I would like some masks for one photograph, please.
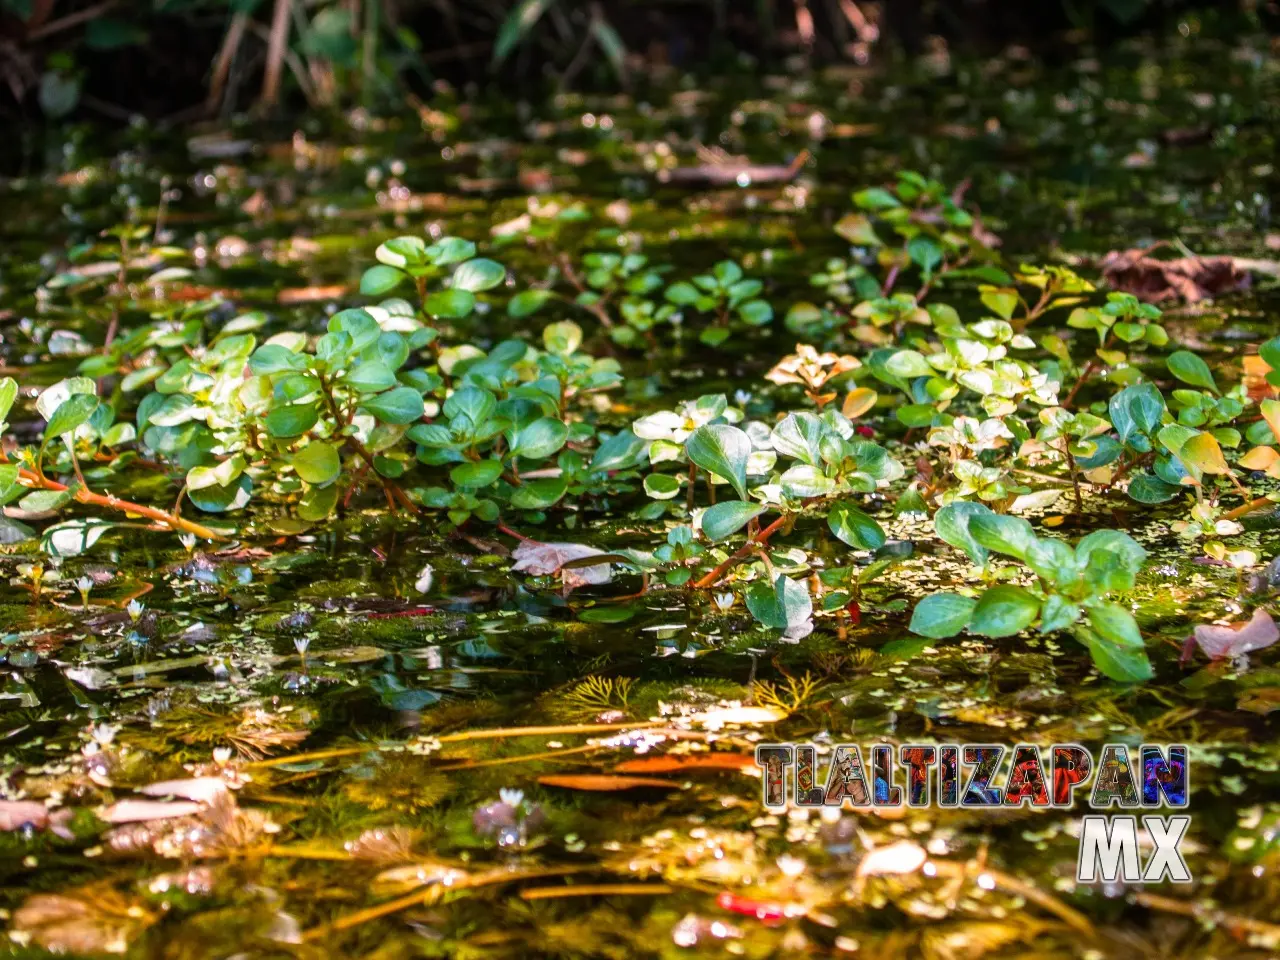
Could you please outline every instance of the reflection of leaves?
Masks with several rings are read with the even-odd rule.
[[[13,915],[12,930],[28,936],[43,948],[55,952],[92,953],[124,953],[132,941],[144,930],[156,922],[158,916],[147,909],[141,901],[126,897],[110,887],[88,887],[66,894],[39,894],[30,897]]]

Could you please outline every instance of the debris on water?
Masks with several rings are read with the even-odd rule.
[[[1254,611],[1250,620],[1221,625],[1215,624],[1201,624],[1194,627],[1194,639],[1202,651],[1212,659],[1234,659],[1248,653],[1266,648],[1280,640],[1280,630],[1271,616],[1265,609],[1260,607]]]

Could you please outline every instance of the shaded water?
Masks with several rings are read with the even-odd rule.
[[[0,795],[65,804],[71,838],[26,829],[0,835],[1,905],[11,913],[34,893],[66,895],[25,916],[8,950],[37,956],[32,942],[87,953],[125,947],[137,956],[636,956],[826,954],[881,956],[1275,956],[1275,931],[1201,922],[1178,911],[1215,902],[1261,920],[1276,916],[1277,657],[1267,650],[1246,671],[1181,669],[1176,660],[1190,625],[1240,613],[1235,571],[1197,564],[1167,526],[1178,511],[1089,503],[1089,522],[1127,528],[1155,554],[1133,600],[1158,676],[1136,689],[1103,682],[1051,640],[926,642],[905,632],[907,610],[924,591],[978,575],[914,521],[880,517],[892,539],[918,540],[916,555],[865,591],[852,625],[819,617],[815,633],[794,644],[699,595],[666,589],[634,599],[639,577],[564,593],[553,580],[510,572],[509,540],[473,522],[463,540],[366,500],[316,529],[259,506],[242,522],[236,547],[192,554],[162,533],[109,532],[92,551],[49,572],[35,601],[21,566],[40,561],[30,540],[6,547],[0,596]],[[261,308],[275,329],[320,330],[327,311],[348,303],[378,241],[402,233],[445,232],[478,240],[528,209],[530,190],[564,204],[580,199],[613,229],[582,228],[571,244],[601,249],[628,237],[653,255],[703,267],[730,253],[766,281],[775,324],[710,351],[688,335],[644,352],[617,351],[627,378],[609,413],[616,422],[711,391],[760,390],[762,374],[797,341],[781,320],[792,302],[821,299],[807,278],[825,258],[848,252],[830,227],[848,208],[848,192],[910,166],[968,189],[1012,256],[1094,255],[1176,237],[1196,251],[1266,258],[1277,182],[1277,67],[1264,42],[1194,38],[1112,51],[1051,70],[1022,59],[763,78],[747,98],[736,81],[634,98],[562,97],[538,107],[440,105],[432,117],[303,126],[290,138],[246,123],[221,160],[141,129],[115,138],[73,129],[49,147],[50,172],[6,183],[0,261],[3,362],[26,389],[66,377],[79,361],[64,332],[101,342],[102,308],[35,294],[74,245],[123,220],[156,224],[194,271],[178,298],[222,293],[216,320]],[[1137,902],[1132,889],[1074,884],[1077,818],[1058,811],[913,810],[892,815],[766,815],[750,754],[756,741],[827,738],[834,742],[1190,742],[1195,889],[1153,891],[1178,903]],[[1168,319],[1174,339],[1228,368],[1240,345],[1275,333],[1280,297],[1266,289]],[[89,813],[143,785],[198,775],[231,782],[235,798],[194,817],[104,829]],[[789,185],[663,184],[653,167],[694,161],[697,143],[777,164],[808,148],[815,160]],[[526,535],[614,548],[651,546],[663,523],[568,512],[561,527],[526,527]],[[926,846],[940,875],[859,876],[864,849],[909,839]],[[789,543],[847,562],[815,524],[774,541],[780,567]],[[496,309],[460,332],[484,346],[522,328]],[[508,246],[496,254],[527,281],[547,268],[537,252]],[[1279,539],[1265,517],[1236,542],[1270,558]],[[174,495],[159,478],[130,486],[134,499]],[[646,778],[615,792],[586,777],[614,773]],[[73,581],[94,579],[86,609]]]

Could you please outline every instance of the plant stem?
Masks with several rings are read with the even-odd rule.
[[[712,587],[728,569],[751,554],[757,546],[765,545],[772,535],[780,529],[791,519],[785,513],[746,542],[741,548],[692,585],[697,589],[704,589]]]
[[[95,493],[83,485],[74,490],[73,497],[77,502],[145,517],[176,530],[187,532],[208,540],[225,541],[225,537],[206,527],[164,511],[112,496]],[[61,492],[71,489],[67,485],[51,480],[25,468],[19,468],[19,479],[30,488]]]

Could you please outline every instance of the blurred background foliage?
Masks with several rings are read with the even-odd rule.
[[[573,87],[628,88],[667,69],[729,72],[794,56],[820,62],[866,63],[870,57],[912,55],[945,45],[995,50],[1017,42],[1052,56],[1053,45],[1090,39],[1104,42],[1157,26],[1192,9],[1230,29],[1275,29],[1280,18],[1277,0],[1041,0],[633,0],[0,0],[0,110],[8,117],[60,119],[81,110],[124,121],[135,115],[173,119],[215,118],[245,109],[270,110],[283,106],[392,108],[439,85],[529,90]]]

